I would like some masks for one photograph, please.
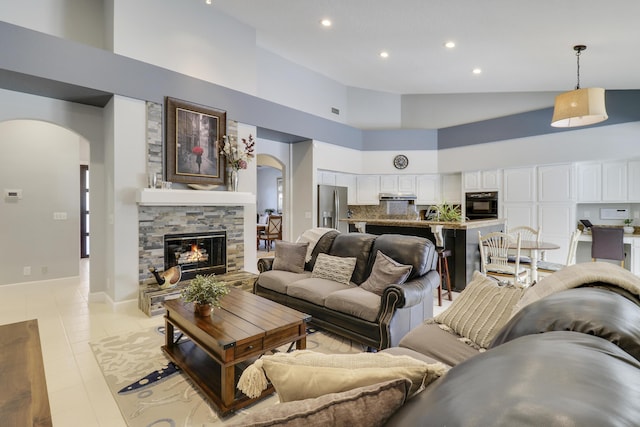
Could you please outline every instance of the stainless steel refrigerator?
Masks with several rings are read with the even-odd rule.
[[[342,233],[348,233],[348,223],[344,221],[340,221],[340,219],[346,219],[348,207],[347,202],[347,188],[327,185],[318,185],[318,227],[336,228]]]

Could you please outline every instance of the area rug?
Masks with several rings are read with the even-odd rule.
[[[101,370],[127,425],[131,427],[161,427],[222,426],[229,423],[241,422],[241,417],[279,402],[277,395],[273,395],[223,418],[182,372],[164,356],[160,348],[164,343],[164,325],[120,336],[109,337],[90,344]],[[307,349],[324,353],[356,353],[364,351],[365,347],[325,331],[308,329]],[[281,351],[287,351],[289,345],[277,349]]]

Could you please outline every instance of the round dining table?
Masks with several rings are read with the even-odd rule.
[[[560,249],[560,246],[554,243],[540,241],[540,242],[529,240],[521,240],[520,251],[527,251],[531,259],[530,270],[531,268],[531,282],[536,283],[538,278],[537,271],[537,263],[540,251],[555,250]],[[514,241],[513,245],[513,249],[516,249],[516,244]]]

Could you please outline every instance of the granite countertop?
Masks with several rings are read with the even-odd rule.
[[[374,218],[347,218],[339,220],[347,222],[350,224],[363,223],[374,225],[394,226],[403,227],[408,227],[429,228],[433,225],[443,225],[445,229],[471,229],[496,225],[501,225],[506,223],[506,219],[491,219],[469,220],[461,222],[432,221],[424,220],[387,219]]]

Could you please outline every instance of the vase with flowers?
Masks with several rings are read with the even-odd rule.
[[[241,169],[247,169],[248,163],[254,156],[255,141],[250,133],[249,138],[241,138],[242,145],[239,144],[237,136],[224,136],[221,153],[225,156],[227,163],[228,180],[227,185],[229,191],[238,191],[238,171]]]

